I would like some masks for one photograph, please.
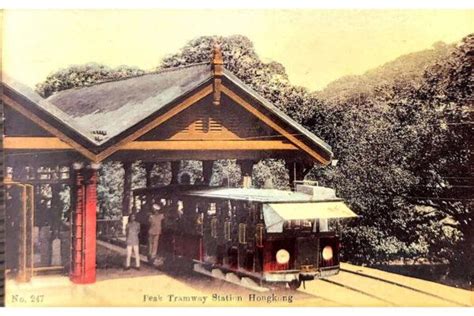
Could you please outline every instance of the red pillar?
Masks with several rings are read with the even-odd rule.
[[[72,282],[80,284],[94,283],[96,279],[96,226],[97,204],[97,194],[96,190],[97,184],[97,170],[99,166],[96,164],[92,164],[84,168],[82,164],[74,164],[74,182],[73,195],[74,207],[72,215],[72,242],[71,269],[70,278]]]

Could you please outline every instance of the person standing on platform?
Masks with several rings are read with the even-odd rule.
[[[140,224],[136,221],[135,214],[132,213],[129,217],[129,221],[126,226],[126,232],[127,254],[126,261],[125,270],[129,270],[130,268],[132,252],[134,253],[136,262],[135,269],[138,270],[140,269],[139,243]]]
[[[149,218],[150,227],[148,231],[148,239],[149,243],[148,252],[148,261],[152,263],[156,259],[159,241],[162,229],[162,221],[164,216],[161,209],[160,205],[154,204],[152,208],[152,213]]]

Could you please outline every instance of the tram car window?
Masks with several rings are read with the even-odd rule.
[[[256,246],[260,248],[262,248],[264,245],[264,234],[265,228],[263,224],[257,224],[256,229]]]
[[[239,235],[238,239],[240,244],[246,244],[246,227],[247,225],[243,223],[240,223],[239,226]]]
[[[320,219],[319,222],[319,228],[320,232],[325,232],[329,231],[328,220],[326,219]]]
[[[216,214],[216,203],[210,203],[209,205],[207,214],[209,215],[213,215]]]
[[[339,237],[337,220],[357,216],[344,203],[341,199],[327,194],[330,189],[314,186],[298,191],[288,191],[268,189],[204,187],[170,185],[156,188],[134,190],[134,196],[140,196],[140,200],[166,199],[168,217],[171,224],[178,223],[180,225],[170,225],[162,232],[165,252],[161,254],[173,262],[177,260],[188,262],[194,271],[212,276],[224,276],[232,272],[236,278],[251,280],[257,285],[272,284],[286,284],[292,288],[297,288],[302,282],[337,274],[339,270]],[[311,186],[299,185],[298,188]]]
[[[217,217],[213,216],[210,223],[211,225],[211,235],[213,238],[217,238],[217,228],[218,222]]]
[[[198,217],[197,215],[196,226],[196,231],[199,235],[203,235],[203,229],[204,215],[203,213],[199,213]]]
[[[224,223],[224,232],[225,240],[227,241],[231,241],[231,222],[230,220],[226,220]]]

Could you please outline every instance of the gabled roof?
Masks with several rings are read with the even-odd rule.
[[[56,118],[59,124],[58,127],[63,127],[71,129],[75,132],[77,137],[83,136],[86,140],[90,137],[90,133],[78,124],[74,119],[54,105],[49,102],[33,90],[5,74],[2,74],[2,96],[3,98],[7,97],[14,101],[21,103],[25,108],[41,116],[46,115],[53,118]]]
[[[229,80],[235,84],[244,91],[260,102],[264,107],[277,116],[286,123],[291,126],[300,134],[306,137],[319,146],[323,148],[329,152],[333,152],[331,146],[299,124],[267,100],[260,95],[254,90],[239,79],[232,73],[226,69],[224,69],[224,76]]]
[[[60,91],[47,98],[48,103],[54,106],[76,123],[79,128],[89,135],[89,140],[96,145],[100,145],[121,133],[184,94],[192,90],[211,78],[212,74],[209,64],[197,64],[188,66],[169,69],[158,72],[121,80],[106,82],[91,86]],[[100,139],[94,131],[102,132]]]
[[[7,77],[3,77],[4,101],[20,103],[19,110],[30,112],[53,126],[48,130],[78,150],[90,159],[100,161],[119,148],[110,148],[115,144],[122,144],[135,139],[131,132],[141,125],[149,124],[152,117],[169,110],[187,95],[194,93],[203,87],[212,85],[214,75],[212,65],[208,63],[203,63],[168,69],[162,71],[125,79],[100,83],[92,86],[64,90],[44,99],[31,89]],[[227,70],[223,69],[222,76],[222,91],[228,94],[232,93],[226,83],[230,84],[237,94],[254,103],[258,104],[265,113],[263,118],[269,115],[291,130],[286,136],[299,147],[308,152],[316,147],[326,162],[332,157],[331,147],[322,140],[286,115]],[[311,156],[318,158],[318,153]],[[205,93],[210,94],[208,88]],[[266,120],[267,124],[272,123]],[[297,139],[292,135],[297,135]]]

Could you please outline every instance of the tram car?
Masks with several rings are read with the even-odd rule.
[[[138,209],[146,210],[161,204],[161,210],[164,214],[159,250],[159,255],[164,257],[167,263],[172,266],[178,266],[178,262],[187,262],[197,272],[257,290],[280,285],[288,286],[292,289],[298,288],[302,282],[335,275],[339,272],[339,261],[340,241],[335,224],[340,223],[337,219],[357,216],[337,197],[332,189],[304,184],[298,184],[295,191],[290,191],[271,189],[174,186],[146,189],[138,189],[134,191],[134,202]]]

